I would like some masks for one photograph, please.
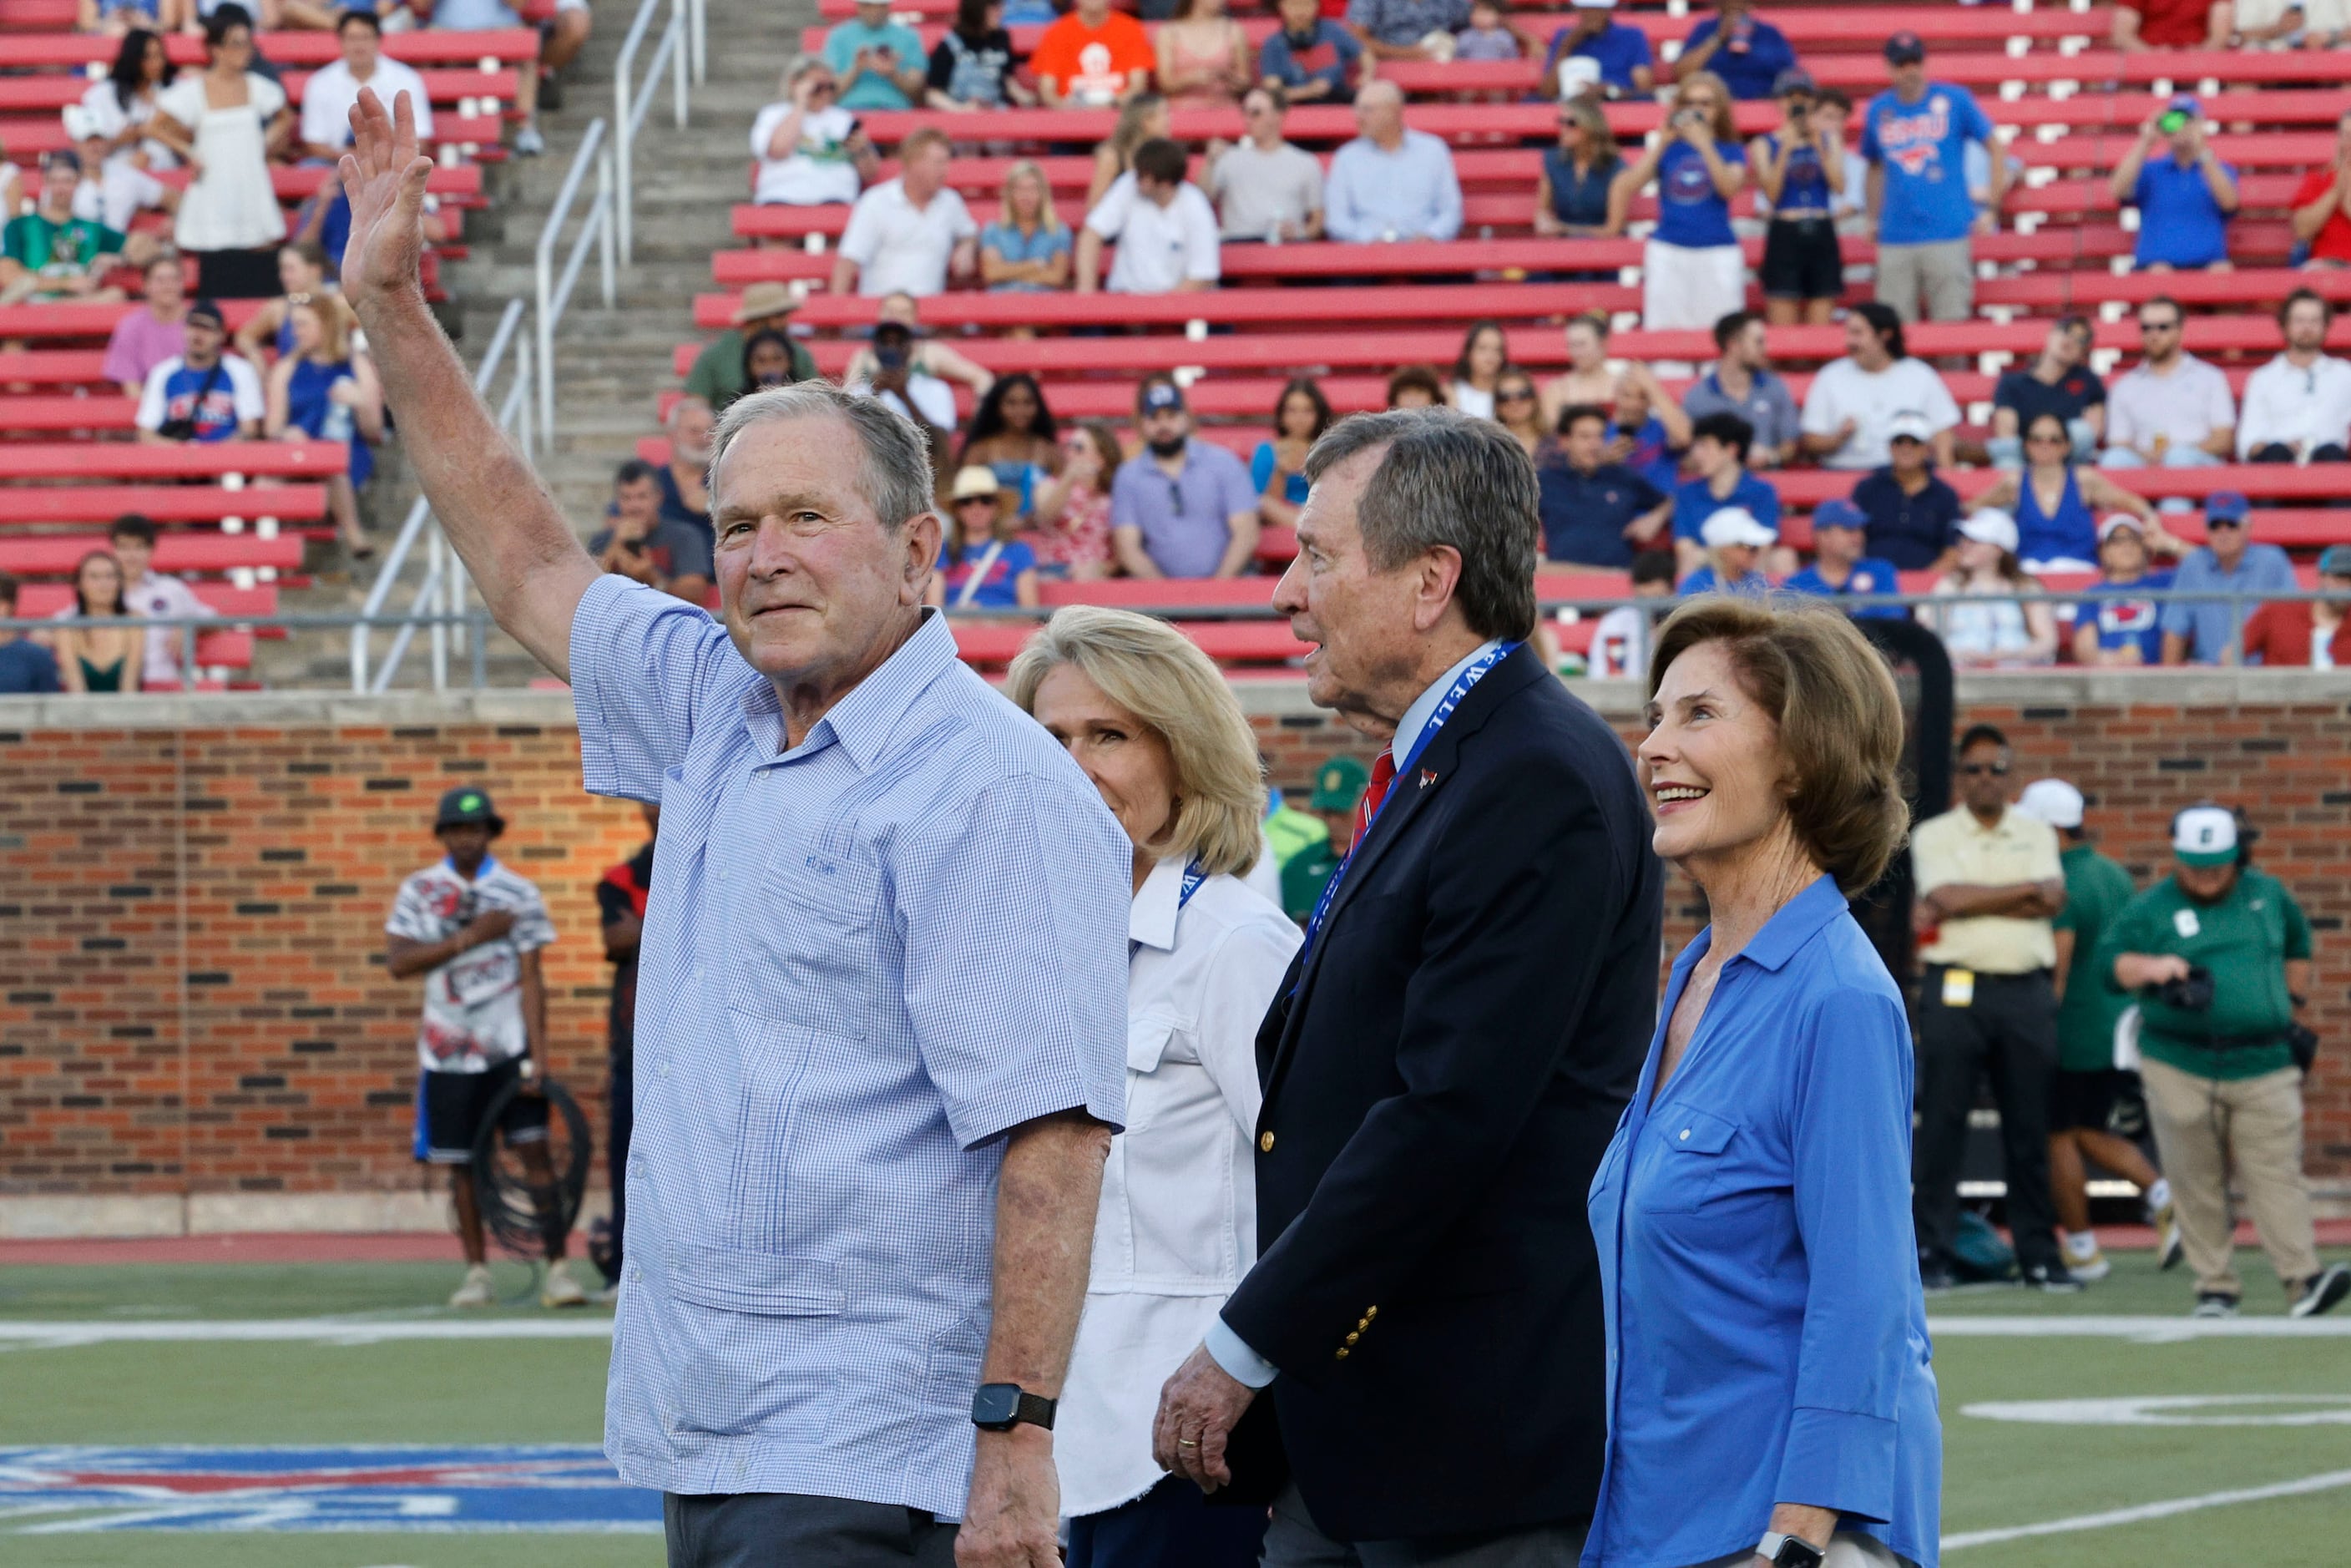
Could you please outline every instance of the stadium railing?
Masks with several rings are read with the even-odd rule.
[[[684,131],[689,122],[688,83],[693,52],[688,8],[701,0],[666,0],[671,14],[641,81],[632,83],[633,63],[654,16],[665,0],[642,0],[614,65],[615,168],[619,258],[622,266],[632,265],[633,214],[633,153],[638,132],[665,66],[673,75],[673,116],[675,129]]]
[[[591,244],[597,247],[601,263],[601,300],[609,311],[616,302],[615,262],[617,196],[613,152],[603,144],[608,122],[600,117],[590,124],[551,206],[535,248],[534,266],[539,407],[538,438],[542,450],[551,446],[555,422],[555,335]],[[555,249],[586,173],[593,167],[597,185],[559,275],[555,268]]]

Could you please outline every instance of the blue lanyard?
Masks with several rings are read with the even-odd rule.
[[[1180,914],[1207,878],[1207,874],[1196,858],[1186,865],[1178,894],[1178,914]],[[1143,945],[1140,941],[1130,938],[1130,960],[1138,953]]]
[[[1309,922],[1300,956],[1301,976],[1355,852],[1360,849],[1386,799],[1395,796],[1395,787],[1414,769],[1421,755],[1468,693],[1487,673],[1522,644],[1516,642],[1501,643],[1465,668],[1438,703],[1395,772],[1389,791],[1363,828],[1323,890]]]

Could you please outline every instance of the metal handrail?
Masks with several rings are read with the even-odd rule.
[[[552,444],[554,431],[554,334],[591,242],[599,244],[603,302],[608,310],[615,304],[614,206],[613,158],[602,146],[608,123],[601,117],[590,123],[537,243],[534,260],[539,409],[538,434],[542,451]],[[591,164],[597,174],[597,192],[586,213],[558,285],[554,264],[554,249],[582,181]]]
[[[352,628],[350,659],[353,692],[382,691],[406,646],[408,632],[397,640],[378,679],[371,683],[369,633],[396,583],[402,566],[432,515],[429,500],[421,494],[413,504],[362,606],[361,621]],[[510,344],[517,350],[517,371],[504,407],[510,411],[531,382],[528,340],[516,339],[525,308],[522,300],[508,301],[473,380],[476,391],[486,396]],[[412,620],[428,599],[422,590],[408,614]],[[437,551],[440,535],[435,529],[430,549]],[[500,423],[507,424],[507,414],[501,413]],[[428,585],[435,579],[428,572]]]
[[[632,84],[633,62],[656,11],[666,0],[642,0],[614,66],[614,111],[620,258],[623,265],[632,265],[633,217],[633,152],[637,137],[665,66],[672,76],[674,128],[684,131],[688,123],[688,75],[691,68],[697,81],[706,76],[706,67],[695,68],[690,58],[697,53],[694,40],[699,32],[698,19],[689,24],[689,7],[698,8],[697,0],[667,0],[671,15],[640,83]]]

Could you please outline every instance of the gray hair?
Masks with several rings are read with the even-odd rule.
[[[934,477],[927,441],[913,422],[876,398],[851,393],[823,381],[804,382],[746,393],[728,405],[713,429],[707,483],[715,496],[718,470],[734,441],[755,423],[792,419],[833,416],[848,423],[863,449],[864,462],[860,488],[885,528],[893,532],[934,509]]]
[[[1534,580],[1541,534],[1537,477],[1531,463],[1515,437],[1497,423],[1443,407],[1353,414],[1332,426],[1308,452],[1304,472],[1311,485],[1350,457],[1374,448],[1385,448],[1364,487],[1356,514],[1367,559],[1374,570],[1392,571],[1434,547],[1457,550],[1463,565],[1453,594],[1471,629],[1487,638],[1524,638],[1531,634],[1536,618]]]

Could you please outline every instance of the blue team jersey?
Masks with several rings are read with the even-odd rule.
[[[1687,143],[1677,141],[1665,152],[1658,169],[1659,214],[1653,236],[1658,242],[1686,248],[1701,248],[1736,245],[1728,202],[1717,190],[1703,155]],[[1736,143],[1718,142],[1717,152],[1726,163],[1745,164],[1745,152]]]
[[[1905,105],[1890,89],[1871,100],[1866,112],[1860,152],[1885,170],[1878,239],[1881,244],[1932,244],[1963,238],[1970,233],[1975,210],[1968,190],[1965,149],[1970,141],[1991,145],[1995,138],[1991,123],[1967,88],[1930,81],[1917,103]]]
[[[1831,585],[1813,565],[1786,579],[1782,585],[1785,591],[1833,598],[1857,595],[1893,594],[1900,591],[1898,574],[1893,564],[1881,559],[1865,557],[1855,563],[1843,586]],[[1855,618],[1906,619],[1910,612],[1899,604],[1855,607],[1850,612]]]
[[[1674,489],[1673,537],[1699,543],[1704,524],[1715,512],[1729,507],[1744,507],[1766,527],[1778,529],[1781,507],[1776,491],[1770,483],[1750,473],[1743,475],[1729,499],[1717,499],[1704,479],[1687,481]]]
[[[2136,643],[2143,664],[2153,665],[2161,662],[2160,602],[2144,595],[2172,586],[2172,574],[2157,570],[2126,584],[2095,583],[2084,590],[2086,598],[2076,607],[2074,625],[2093,624],[2096,629],[2097,645],[2100,650],[2114,650]]]

